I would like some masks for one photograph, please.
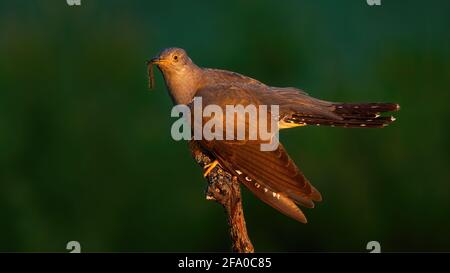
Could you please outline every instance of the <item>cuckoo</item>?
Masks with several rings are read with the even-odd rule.
[[[196,65],[182,48],[167,48],[162,51],[154,58],[148,61],[151,88],[153,84],[153,64],[161,71],[171,98],[174,104],[192,106],[192,101],[196,98],[202,98],[202,105],[218,105],[222,107],[226,105],[277,105],[279,110],[277,117],[279,130],[309,125],[354,128],[382,128],[393,122],[395,118],[385,112],[399,111],[399,105],[395,103],[350,103],[332,102],[314,98],[298,88],[290,87],[273,87],[247,76],[234,72],[218,69],[204,68]],[[315,206],[314,202],[322,201],[322,196],[298,168],[280,143],[275,150],[268,151],[261,151],[258,139],[252,140],[246,138],[238,140],[191,140],[191,147],[199,147],[210,155],[214,160],[204,168],[205,177],[217,164],[234,176],[261,200],[288,216],[302,223],[307,223],[306,217],[298,206],[310,208]],[[236,119],[234,123],[247,121]],[[231,126],[225,120],[223,126]]]

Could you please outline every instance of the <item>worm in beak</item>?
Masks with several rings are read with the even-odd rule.
[[[148,73],[149,83],[148,82],[149,89],[153,89],[155,87],[154,74],[153,69],[153,65],[155,62],[153,58],[152,60],[146,61]]]

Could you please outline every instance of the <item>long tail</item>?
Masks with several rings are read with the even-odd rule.
[[[386,112],[394,112],[400,110],[400,105],[393,103],[333,103],[331,109],[332,109],[332,113],[339,117],[339,119],[335,119],[323,116],[315,116],[296,113],[292,114],[291,116],[285,117],[284,121],[292,124],[307,125],[323,125],[335,127],[362,128],[379,128],[384,127],[395,121],[394,117],[389,115],[385,116],[381,115]]]

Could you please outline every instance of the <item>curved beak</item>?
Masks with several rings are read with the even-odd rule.
[[[157,65],[165,62],[164,60],[159,58],[160,57],[155,57],[150,60],[146,62],[148,63],[146,64],[155,64]]]

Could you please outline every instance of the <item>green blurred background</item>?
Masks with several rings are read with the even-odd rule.
[[[281,139],[305,174],[322,193],[325,200],[314,209],[304,209],[310,223],[303,225],[282,215],[258,200],[245,189],[244,204],[249,232],[257,251],[364,251],[368,241],[379,240],[383,251],[450,251],[450,156],[449,149],[450,95],[450,1],[384,1],[377,7],[368,6],[365,0],[343,1],[106,1],[81,0],[81,7],[69,7],[65,1],[4,1],[0,2],[0,251],[65,251],[66,242],[78,240],[85,251],[229,251],[230,245],[224,214],[220,206],[204,199],[205,182],[185,143],[172,140],[169,130],[174,119],[170,118],[171,103],[160,74],[156,72],[156,91],[148,91],[145,61],[165,47],[175,46],[185,48],[196,63],[202,66],[230,69],[251,76],[271,85],[300,87],[316,97],[337,101],[389,101],[401,103],[396,124],[381,130],[368,130],[328,128],[301,128],[282,133]]]

